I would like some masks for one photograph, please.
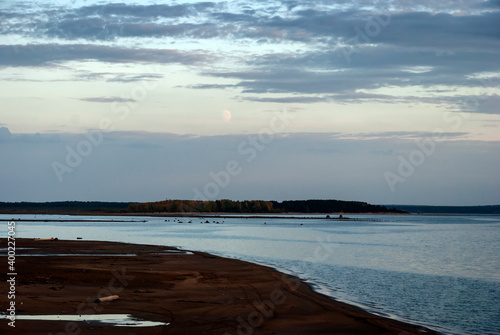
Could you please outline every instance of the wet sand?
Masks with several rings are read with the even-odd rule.
[[[11,320],[0,319],[0,333],[5,334],[137,334],[240,334],[244,335],[257,334],[437,334],[428,329],[377,316],[317,293],[297,278],[280,273],[274,269],[238,260],[223,258],[200,252],[182,252],[170,247],[91,241],[35,241],[31,239],[16,239],[16,315],[51,314],[65,315],[96,314],[130,314],[139,319],[166,323],[155,327],[120,327],[92,321],[56,321],[16,320],[14,329],[7,324]],[[10,301],[7,296],[9,289],[8,283],[2,278],[0,285],[0,310],[5,312]],[[117,294],[121,299],[103,303],[95,303],[95,298]],[[2,248],[6,246],[6,239],[0,239]],[[8,276],[6,269],[1,277]]]

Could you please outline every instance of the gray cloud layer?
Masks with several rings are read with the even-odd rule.
[[[87,61],[91,60],[96,61],[116,63],[174,63],[191,64],[205,60],[204,56],[191,54],[174,50],[144,49],[137,49],[86,44],[29,44],[27,45],[0,45],[0,66],[45,66],[55,62],[76,61]]]
[[[108,43],[127,38],[151,38],[182,42],[214,39],[271,46],[299,43],[301,52],[271,52],[264,56],[254,56],[250,48],[244,62],[246,69],[237,71],[215,71],[209,66],[199,68],[203,74],[213,78],[215,84],[191,85],[192,88],[226,88],[231,86],[216,86],[219,77],[239,80],[233,87],[241,90],[244,99],[255,101],[309,103],[329,101],[349,102],[390,100],[395,97],[366,94],[358,91],[388,87],[425,86],[489,86],[472,76],[485,72],[498,74],[493,79],[493,87],[497,87],[500,79],[500,14],[498,1],[462,1],[459,5],[452,1],[434,2],[422,0],[393,4],[386,8],[374,5],[372,1],[278,1],[261,4],[248,2],[222,3],[209,2],[169,5],[133,5],[109,3],[73,8],[59,7],[35,9],[30,15],[14,7],[0,13],[3,20],[0,31],[5,34],[17,34],[42,41],[55,37],[59,42],[22,45],[0,45],[0,66],[43,66],[56,62],[92,60],[117,63],[145,63],[217,64],[218,59],[230,56],[207,57],[207,53],[166,49],[125,48]],[[285,94],[283,97],[256,97],[251,95],[262,93]],[[475,112],[494,113],[492,107],[477,108]]]
[[[397,173],[400,156],[408,158],[411,153],[419,149],[415,140],[429,139],[434,134],[418,132],[393,132],[356,135],[350,138],[335,133],[329,134],[302,133],[278,136],[251,160],[249,135],[236,135],[199,137],[162,134],[124,132],[106,133],[102,142],[93,148],[71,172],[65,174],[61,184],[51,166],[55,161],[65,165],[69,147],[76,151],[80,143],[88,138],[82,134],[11,134],[7,128],[0,128],[0,145],[4,162],[0,167],[1,201],[98,200],[127,201],[150,201],[168,198],[180,198],[191,199],[195,197],[194,188],[202,190],[207,183],[214,182],[209,172],[218,173],[225,170],[227,161],[236,161],[243,170],[232,178],[230,184],[219,191],[218,198],[249,199],[262,199],[264,190],[266,199],[289,199],[291,193],[293,198],[327,198],[354,199],[379,203],[397,203],[402,200],[414,203],[455,204],[491,204],[500,202],[498,190],[500,186],[497,169],[500,164],[497,142],[479,142],[463,140],[464,133],[447,133],[440,142],[435,142],[435,154],[421,165],[413,176],[397,186],[396,191],[392,194],[383,175],[388,171]],[[243,144],[244,151],[237,150]]]

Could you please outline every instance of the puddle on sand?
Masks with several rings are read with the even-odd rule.
[[[62,321],[85,322],[94,322],[108,324],[113,326],[132,327],[152,327],[169,325],[169,323],[148,321],[139,319],[129,314],[96,314],[94,315],[16,315],[16,320],[29,320],[52,321]],[[0,319],[6,319],[7,315],[1,315]]]
[[[177,250],[173,249],[175,250],[164,250],[160,252],[155,252],[150,254],[155,255],[161,255],[168,254],[185,255],[194,255],[193,252],[181,250]]]

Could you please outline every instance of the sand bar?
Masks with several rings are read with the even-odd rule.
[[[30,320],[16,319],[15,328],[8,326],[9,320],[1,319],[0,333],[7,334],[125,334],[304,334],[438,334],[428,329],[377,316],[317,293],[297,278],[279,272],[271,268],[237,260],[219,257],[200,252],[184,252],[168,247],[80,240],[76,241],[35,241],[31,239],[16,239],[16,248],[34,248],[17,251],[20,256],[24,252],[37,256],[16,257],[16,315],[113,315],[127,315],[155,326],[145,327],[101,322],[90,316],[87,320],[75,321],[70,317],[63,320]],[[5,312],[9,303],[7,280],[0,282],[0,305]],[[104,303],[95,303],[96,298],[118,294],[119,299]],[[0,239],[2,247],[7,244],[5,239]],[[126,254],[131,256],[114,257]]]

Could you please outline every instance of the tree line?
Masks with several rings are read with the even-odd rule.
[[[0,202],[0,212],[12,212],[35,211],[65,212],[95,211],[98,212],[111,211],[109,212],[118,211],[125,211],[130,204],[130,202],[110,202],[88,201],[60,201],[56,202]]]
[[[364,202],[332,200],[295,200],[278,202],[278,201],[247,200],[243,201],[235,201],[227,199],[209,201],[167,200],[155,202],[137,203],[130,204],[127,209],[128,212],[145,213],[165,212],[170,213],[174,212],[191,213],[275,213],[361,213],[371,212],[376,213],[387,212],[404,213],[393,208],[389,209],[385,206],[373,205]]]

